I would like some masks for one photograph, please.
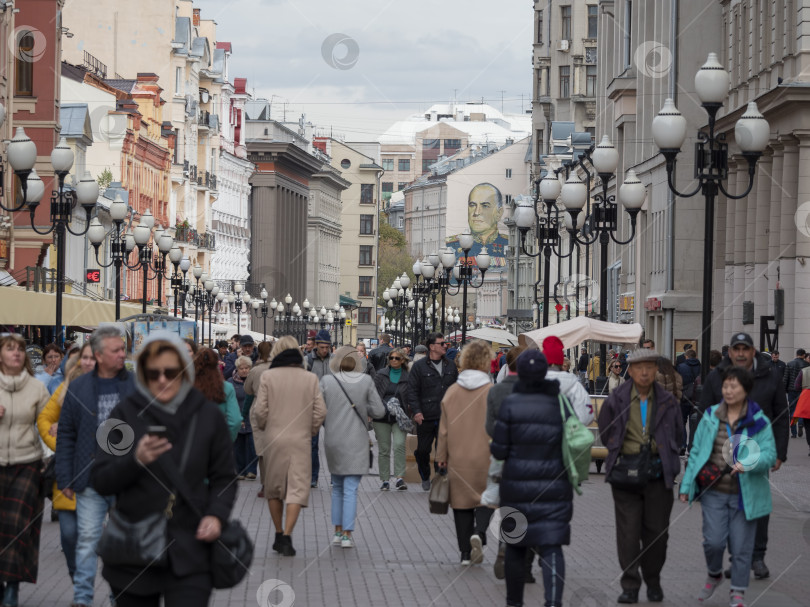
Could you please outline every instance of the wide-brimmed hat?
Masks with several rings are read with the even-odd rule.
[[[657,363],[660,356],[656,351],[648,349],[639,348],[632,352],[626,358],[628,365],[641,362],[653,362]]]
[[[329,364],[330,371],[336,375],[343,373],[364,373],[366,370],[367,360],[356,348],[350,345],[344,345],[337,349],[332,355]],[[341,365],[347,357],[352,359],[355,364],[355,368],[351,371],[341,371]]]

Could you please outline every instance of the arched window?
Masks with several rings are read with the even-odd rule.
[[[30,31],[25,30],[18,33],[18,40],[15,64],[16,73],[15,86],[15,96],[33,96],[33,78],[34,56],[34,34]]]

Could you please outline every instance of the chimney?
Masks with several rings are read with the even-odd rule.
[[[201,9],[197,8],[196,8],[194,9],[193,10],[193,25],[195,26],[199,26],[200,24],[200,17]]]

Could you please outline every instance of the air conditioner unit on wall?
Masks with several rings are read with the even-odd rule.
[[[570,45],[570,41],[566,39],[559,39],[561,40],[557,40],[556,50],[564,52],[568,52],[569,50]]]

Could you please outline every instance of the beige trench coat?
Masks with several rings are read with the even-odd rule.
[[[256,399],[251,409],[251,420],[255,436],[260,434],[260,441],[265,448],[263,453],[256,453],[263,456],[263,467],[261,474],[265,495],[269,499],[278,499],[307,507],[310,490],[311,476],[311,439],[319,430],[326,415],[326,411],[317,376],[301,367],[284,366],[268,370],[262,374]]]
[[[480,505],[481,495],[486,488],[490,457],[489,445],[490,439],[486,432],[487,395],[492,386],[490,383],[474,390],[468,390],[455,383],[447,390],[441,404],[442,411],[439,428],[436,461],[447,463],[448,475],[450,486],[450,506],[454,509],[471,509]]]

